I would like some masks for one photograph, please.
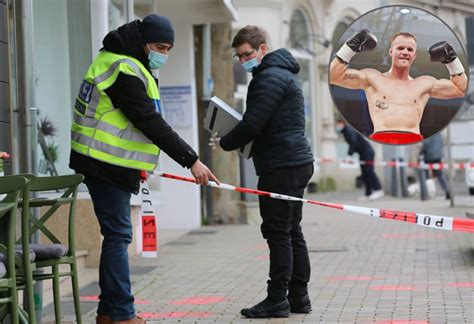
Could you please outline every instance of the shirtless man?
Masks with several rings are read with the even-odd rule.
[[[397,33],[392,38],[389,54],[392,60],[391,68],[386,72],[382,72],[369,68],[358,70],[349,68],[348,64],[352,57],[358,53],[373,50],[377,44],[377,38],[367,30],[363,29],[353,35],[338,51],[330,66],[330,83],[339,86],[350,89],[364,89],[367,98],[369,111],[374,128],[374,132],[369,138],[382,142],[392,144],[408,144],[423,140],[419,125],[427,102],[430,97],[441,99],[450,99],[464,96],[467,85],[467,77],[464,72],[464,68],[452,46],[444,41],[434,44],[429,50],[431,61],[445,63],[451,76],[450,79],[437,79],[431,76],[425,75],[414,78],[410,76],[410,69],[416,57],[416,37],[411,34],[404,32]]]

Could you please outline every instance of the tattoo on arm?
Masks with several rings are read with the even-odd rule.
[[[343,77],[343,80],[352,79],[356,80],[361,78],[360,77],[358,74],[354,73],[345,73]]]

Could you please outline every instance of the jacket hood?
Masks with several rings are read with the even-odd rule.
[[[272,67],[278,67],[286,69],[295,74],[299,72],[300,68],[299,64],[289,51],[285,49],[281,48],[281,49],[276,50],[269,53],[264,56],[261,62],[253,71],[253,75],[267,68]]]
[[[145,52],[144,47],[138,28],[140,22],[138,19],[121,26],[115,30],[110,31],[103,40],[103,49],[118,54],[122,54],[130,56],[138,60],[148,69],[148,58]]]

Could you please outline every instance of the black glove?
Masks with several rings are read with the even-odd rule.
[[[445,41],[441,41],[431,46],[429,49],[430,60],[433,62],[438,62],[446,64],[447,67],[451,75],[456,75],[464,73],[464,68],[457,55],[452,45]]]
[[[366,29],[362,29],[350,37],[346,42],[339,50],[336,54],[342,61],[348,63],[353,56],[358,53],[372,50],[376,47],[377,43],[377,38],[370,31]]]
[[[450,63],[456,59],[457,58],[457,54],[451,44],[450,44],[445,41],[441,41],[431,46],[429,49],[430,58],[432,62],[440,62],[446,64]]]
[[[353,36],[346,41],[346,43],[354,52],[359,53],[364,51],[368,51],[372,50],[376,47],[377,43],[377,38],[370,31],[366,29],[362,29],[354,34]]]

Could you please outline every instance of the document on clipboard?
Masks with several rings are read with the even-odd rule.
[[[209,103],[206,115],[204,119],[204,127],[212,133],[218,132],[220,136],[224,136],[231,130],[232,130],[239,121],[242,120],[242,115],[233,108],[217,97],[215,96],[211,98]],[[251,142],[239,149],[239,153],[245,158],[247,159],[251,158],[251,151],[253,142]]]

